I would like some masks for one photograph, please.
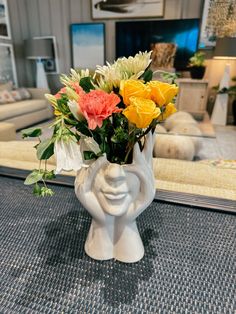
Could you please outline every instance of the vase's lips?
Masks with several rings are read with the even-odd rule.
[[[110,200],[120,200],[124,198],[125,198],[128,193],[128,191],[121,191],[117,193],[118,192],[114,193],[110,192],[106,191],[108,192],[103,192],[105,197]]]

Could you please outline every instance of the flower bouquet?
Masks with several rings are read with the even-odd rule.
[[[36,147],[38,160],[45,162],[55,153],[57,165],[55,172],[50,172],[44,169],[34,170],[26,179],[25,184],[34,184],[34,194],[43,196],[54,194],[51,190],[47,188],[45,180],[54,178],[55,174],[63,170],[68,171],[73,170],[77,171],[82,167],[88,167],[91,161],[95,160],[105,154],[108,161],[112,163],[123,164],[132,163],[132,154],[134,146],[137,142],[142,152],[145,142],[145,137],[151,131],[153,132],[157,124],[176,111],[175,107],[172,101],[178,90],[176,85],[152,80],[152,71],[148,69],[151,59],[151,52],[139,53],[133,57],[125,58],[120,58],[113,63],[96,67],[95,75],[91,76],[88,70],[77,71],[72,68],[69,76],[61,75],[61,81],[64,86],[56,95],[45,95],[54,108],[55,120],[52,126],[53,134],[51,138],[43,141],[40,140],[41,128],[23,130],[23,137],[38,137],[40,141]],[[43,187],[39,186],[38,181],[43,181]]]
[[[103,260],[114,258],[120,261],[128,263],[139,261],[143,256],[144,248],[136,224],[136,218],[153,200],[155,193],[155,182],[152,167],[153,133],[157,124],[176,110],[172,101],[178,90],[175,84],[170,84],[152,80],[152,72],[149,68],[151,52],[139,53],[132,57],[119,59],[112,64],[97,67],[95,75],[91,76],[88,70],[78,72],[72,69],[70,76],[63,75],[60,80],[65,86],[55,95],[45,95],[53,107],[56,118],[53,124],[53,133],[51,138],[40,142],[36,147],[38,160],[47,160],[55,153],[57,166],[55,173],[46,169],[34,170],[26,179],[25,184],[34,184],[34,194],[41,196],[52,195],[52,190],[47,187],[45,181],[53,178],[55,174],[63,170],[76,170],[75,190],[76,196],[93,218],[85,245],[85,252],[94,259]],[[23,132],[24,137],[33,136],[41,137],[41,129],[28,129]],[[43,186],[39,186],[39,181],[43,181]]]

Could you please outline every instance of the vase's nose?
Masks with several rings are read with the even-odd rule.
[[[123,171],[123,167],[118,164],[114,163],[110,163],[107,167],[105,171],[105,178],[107,182],[108,183],[112,185],[112,186],[116,186],[124,182],[126,178],[126,175],[124,169]]]

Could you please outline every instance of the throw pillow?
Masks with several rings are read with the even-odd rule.
[[[0,83],[0,91],[6,91],[4,90],[11,91],[13,87],[13,85],[11,81],[10,81],[6,83]]]
[[[13,90],[10,92],[15,101],[19,101],[23,99],[22,98],[20,92],[17,90]]]
[[[10,92],[6,90],[2,90],[4,91],[0,91],[0,104],[3,104],[15,102],[15,101]]]
[[[31,94],[29,92],[26,88],[17,88],[19,89],[12,90],[11,93],[12,97],[16,100],[14,101],[19,101],[29,99],[31,98]]]
[[[17,89],[21,96],[21,98],[22,100],[27,99],[31,99],[31,95],[29,91],[25,88],[21,88]]]

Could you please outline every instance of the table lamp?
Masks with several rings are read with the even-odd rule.
[[[228,60],[235,59],[236,61],[236,38],[230,37],[226,37],[217,39],[214,55],[214,59]],[[217,95],[212,114],[211,119],[212,124],[221,125],[226,125],[227,121],[228,93],[224,93],[222,94],[217,94]],[[219,90],[222,90],[224,88],[229,88],[230,78],[230,65],[228,62],[225,66],[224,72],[219,86]]]
[[[49,88],[43,62],[41,61],[44,59],[53,59],[52,42],[50,39],[27,39],[29,40],[25,40],[25,51],[26,57],[27,59],[36,60],[36,87],[39,88]]]

